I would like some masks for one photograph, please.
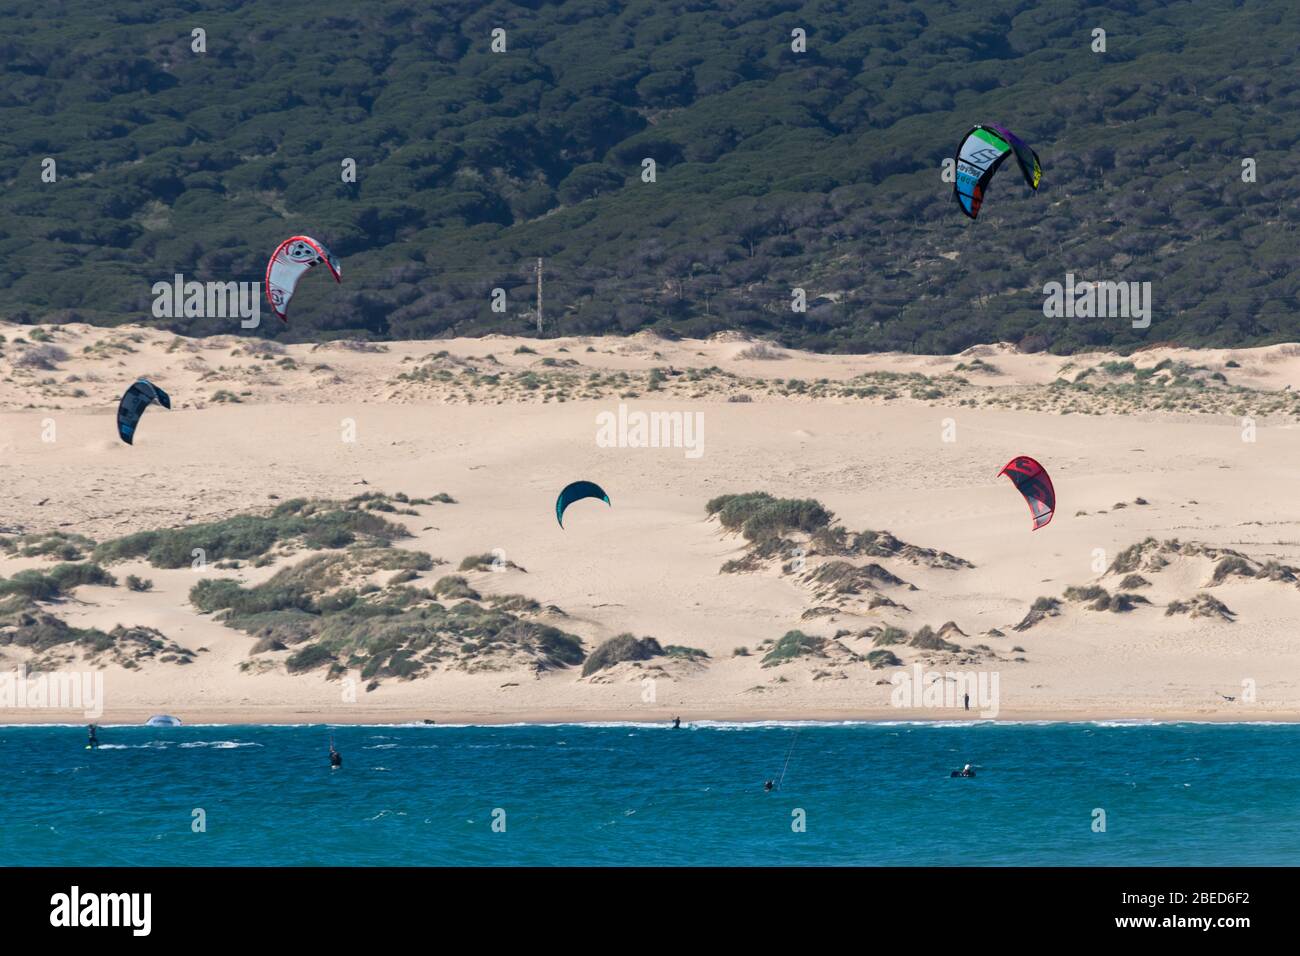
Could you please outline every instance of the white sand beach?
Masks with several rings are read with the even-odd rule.
[[[196,655],[191,663],[104,664],[105,724],[171,713],[188,722],[441,722],[733,720],[978,719],[976,709],[893,706],[891,674],[919,663],[926,671],[998,674],[997,719],[1300,720],[1300,589],[1287,567],[1300,564],[1300,431],[1293,394],[1300,386],[1300,346],[1226,350],[1151,349],[1132,356],[1020,354],[1004,345],[953,356],[819,355],[762,347],[736,336],[673,342],[654,337],[450,340],[369,346],[269,346],[237,336],[191,341],[146,328],[45,327],[37,344],[31,326],[0,325],[0,456],[8,488],[0,528],[11,539],[59,530],[103,541],[140,531],[213,521],[299,497],[341,500],[365,491],[454,498],[390,517],[413,534],[395,543],[445,561],[414,583],[429,585],[471,555],[495,552],[512,568],[460,572],[480,595],[520,594],[539,602],[545,622],[581,638],[588,652],[621,632],[707,653],[624,662],[582,678],[580,668],[441,668],[415,680],[327,680],[322,669],[290,674],[282,650],[249,657],[255,638],[193,608],[188,592],[204,573],[258,584],[305,552],[256,566],[161,569],[136,560],[109,566],[119,586],[85,586],[42,607],[77,628],[149,627]],[[747,556],[746,541],[705,513],[712,497],[750,491],[821,501],[849,531],[885,531],[920,551],[846,559],[902,579],[834,594],[812,574],[828,557],[785,555],[725,574],[723,564]],[[597,416],[626,411],[700,413],[704,427],[699,448],[601,447]],[[999,470],[1014,455],[1033,455],[1052,473],[1059,504],[1053,522],[1033,532],[1026,504]],[[140,375],[168,390],[174,408],[148,410],[132,447],[118,440],[113,419],[118,397]],[[819,653],[764,667],[768,644],[793,629],[826,640]],[[577,502],[559,528],[553,510],[558,489],[577,478],[599,482],[613,503]],[[1142,598],[1127,609],[1098,609],[1063,592],[1093,586]],[[82,721],[73,710],[0,708],[0,722]],[[927,626],[943,640],[937,649],[875,640],[887,626],[912,634]],[[0,671],[25,668],[37,651],[0,637]],[[0,577],[56,563],[12,550],[0,554]],[[1057,612],[1017,632],[1038,597],[1059,599]],[[1131,570],[1107,570],[1124,550],[1150,538]],[[944,567],[916,553],[945,552],[971,566]],[[900,663],[873,667],[866,654],[884,647]],[[154,582],[144,593],[120,585],[128,573]],[[63,351],[44,363],[23,356],[47,345]],[[1088,368],[1089,390],[1065,386]],[[1153,371],[1135,380],[1122,363]]]

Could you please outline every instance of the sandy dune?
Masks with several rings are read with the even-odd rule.
[[[341,499],[366,491],[455,497],[400,519],[415,536],[400,543],[449,561],[423,578],[451,572],[464,556],[499,549],[525,571],[466,573],[481,593],[520,593],[568,613],[560,625],[593,647],[622,631],[708,652],[707,664],[664,659],[618,665],[584,680],[578,670],[454,672],[357,691],[355,703],[319,671],[291,677],[275,660],[259,673],[241,670],[254,640],[194,611],[186,598],[199,573],[126,563],[110,570],[151,578],[152,592],[85,585],[49,609],[77,627],[150,626],[200,655],[194,664],[106,669],[106,723],[165,712],[201,721],[443,721],[737,719],[963,719],[977,711],[891,706],[893,667],[870,666],[871,628],[957,625],[960,651],[935,652],[900,644],[887,649],[927,670],[998,673],[998,719],[1097,718],[1300,719],[1300,588],[1283,573],[1213,575],[1223,556],[1169,552],[1135,592],[1150,602],[1120,612],[1063,599],[1065,588],[1099,585],[1114,595],[1126,574],[1095,571],[1147,536],[1242,552],[1252,567],[1300,565],[1300,499],[1287,492],[1300,467],[1300,437],[1292,395],[1300,388],[1300,347],[1213,351],[1153,350],[1130,357],[1024,355],[996,346],[958,356],[819,356],[779,349],[780,358],[751,358],[755,344],[735,337],[673,343],[643,334],[628,339],[482,340],[388,343],[376,351],[302,345],[268,350],[243,337],[189,341],[146,329],[49,328],[32,344],[32,328],[0,324],[0,452],[8,485],[0,529],[10,535],[63,529],[103,540],[135,531],[212,520],[300,496]],[[706,516],[705,502],[719,494],[753,491],[820,500],[848,530],[887,530],[905,543],[951,553],[974,566],[949,570],[895,557],[874,560],[906,583],[827,600],[777,559],[746,573],[719,573],[723,563],[746,555],[745,541]],[[631,410],[703,413],[703,449],[599,447],[596,416],[623,403]],[[1032,454],[1053,473],[1060,509],[1049,527],[1033,533],[1025,504],[997,470],[1015,454]],[[171,392],[173,411],[149,410],[132,448],[117,441],[112,414],[121,391],[142,374]],[[1053,382],[1124,360],[1157,372],[1129,388],[1065,389]],[[794,629],[832,640],[829,655],[763,667],[764,644]],[[614,504],[575,504],[561,531],[552,514],[557,489],[580,477],[600,482]],[[1233,619],[1165,611],[1204,592],[1229,608]],[[1061,599],[1059,614],[1015,632],[1039,596]],[[0,721],[80,720],[68,711],[7,709]],[[0,576],[54,562],[0,555]],[[29,652],[0,642],[0,671],[19,668]],[[203,572],[262,582],[275,567]],[[890,385],[890,373],[918,373],[936,382],[937,397],[918,379]],[[27,353],[52,346],[64,353],[33,361]],[[877,594],[907,608],[868,603]]]

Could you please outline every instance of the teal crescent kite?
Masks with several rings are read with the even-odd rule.
[[[556,502],[556,518],[563,529],[563,515],[568,506],[576,501],[588,498],[598,498],[613,507],[609,497],[599,485],[589,481],[577,481],[568,485],[560,492]]]

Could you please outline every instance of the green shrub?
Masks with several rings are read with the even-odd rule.
[[[907,632],[895,626],[886,626],[882,631],[873,638],[873,645],[877,647],[886,647],[904,643],[908,637]]]
[[[329,650],[317,643],[303,648],[288,657],[285,662],[287,670],[291,673],[301,673],[334,662],[335,657]]]
[[[662,655],[666,652],[653,637],[647,637],[638,639],[632,633],[623,633],[607,640],[597,647],[587,659],[581,672],[584,677],[624,661],[639,661]]]
[[[1214,567],[1211,577],[1212,585],[1221,583],[1230,576],[1254,577],[1255,572],[1251,564],[1242,557],[1233,555],[1222,558]]]
[[[797,630],[791,630],[777,640],[762,660],[762,667],[776,666],[804,656],[824,657],[825,638],[811,636]]]
[[[740,531],[748,541],[757,542],[779,537],[792,531],[799,531],[811,534],[826,528],[833,519],[833,514],[813,499],[778,499],[764,491],[715,497],[706,504],[707,513],[718,517],[723,527],[730,531]]]
[[[881,669],[889,667],[893,667],[902,666],[903,661],[896,656],[893,652],[885,649],[880,649],[867,652],[866,659],[872,669]]]
[[[376,514],[335,502],[308,502],[301,498],[278,505],[270,515],[239,515],[219,521],[180,528],[140,532],[100,544],[94,550],[94,559],[107,563],[142,558],[158,568],[179,568],[189,566],[195,559],[194,551],[200,551],[207,562],[250,559],[261,556],[277,545],[299,540],[314,549],[337,549],[351,544],[361,535],[380,542],[410,536],[408,531]]]
[[[98,564],[90,562],[58,564],[46,572],[33,569],[19,571],[7,580],[0,581],[0,595],[19,595],[30,601],[56,600],[80,585],[116,586],[116,579]]]
[[[440,598],[478,600],[480,596],[468,583],[464,577],[459,575],[448,575],[439,579],[432,587],[431,591],[434,596]]]
[[[909,642],[910,646],[925,650],[950,652],[962,650],[959,645],[949,642],[939,636],[928,626],[924,626],[915,633]]]

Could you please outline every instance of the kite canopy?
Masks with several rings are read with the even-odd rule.
[[[588,498],[596,498],[602,500],[612,507],[612,503],[603,489],[598,485],[589,481],[577,481],[568,485],[560,492],[556,502],[556,518],[563,529],[563,515],[568,506],[576,501]]]
[[[120,401],[117,413],[117,424],[120,438],[128,444],[133,444],[133,436],[138,423],[146,408],[155,402],[167,409],[171,408],[170,398],[163,390],[145,379],[140,379],[129,387]]]
[[[1056,498],[1052,482],[1047,472],[1035,459],[1024,456],[1018,456],[1008,463],[999,473],[1008,477],[1024,497],[1033,517],[1033,531],[1045,526],[1051,521],[1056,505]]]
[[[294,236],[282,242],[274,252],[268,264],[266,274],[266,294],[273,311],[283,321],[287,322],[287,309],[301,276],[319,263],[324,262],[336,281],[341,283],[341,267],[338,261],[321,242],[307,236]]]
[[[959,144],[956,159],[956,178],[954,184],[954,196],[963,212],[973,220],[977,217],[989,182],[1008,156],[1014,155],[1027,184],[1036,192],[1041,178],[1041,166],[1037,154],[1012,132],[998,125],[975,125]]]

